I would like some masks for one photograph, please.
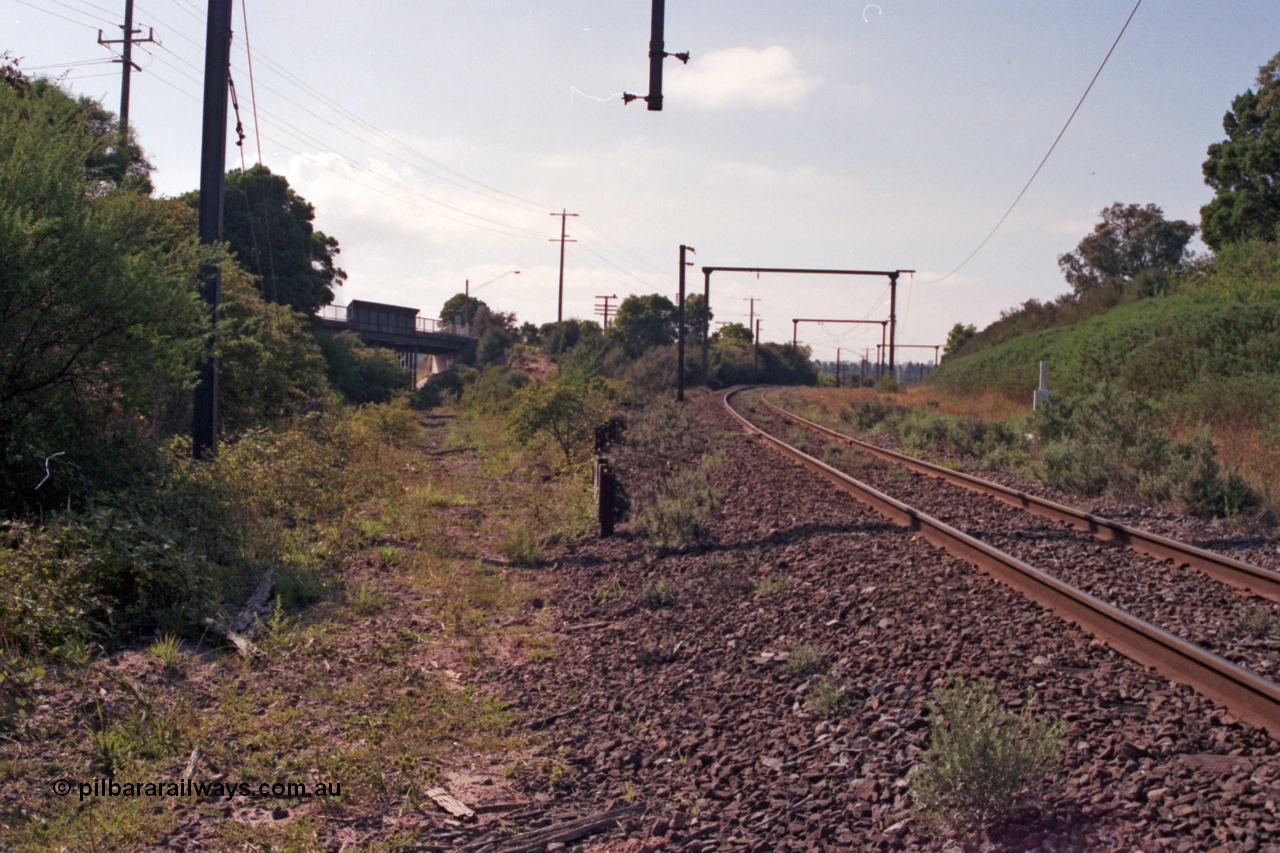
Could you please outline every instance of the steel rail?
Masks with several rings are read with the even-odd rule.
[[[732,408],[730,400],[747,387],[732,389],[723,397],[724,407],[745,430],[898,524],[957,557],[972,564],[1106,643],[1110,647],[1144,666],[1150,666],[1168,679],[1186,684],[1221,705],[1240,720],[1266,728],[1272,737],[1280,741],[1280,689],[1279,685],[1119,609],[895,499],[851,477],[767,433]]]
[[[761,401],[772,413],[871,455],[903,466],[909,469],[997,499],[1012,506],[1091,534],[1097,539],[1124,545],[1145,555],[1191,567],[1220,581],[1280,604],[1280,573],[1098,516],[1021,491],[872,445],[803,418],[768,401],[762,394]]]

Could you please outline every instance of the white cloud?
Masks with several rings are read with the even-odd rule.
[[[748,48],[730,48],[711,52],[701,57],[694,56],[687,68],[673,68],[665,76],[667,95],[673,98],[684,98],[705,107],[717,109],[743,105],[756,106],[794,106],[822,85],[822,79],[801,70],[792,54],[784,47],[775,45],[759,50]]]

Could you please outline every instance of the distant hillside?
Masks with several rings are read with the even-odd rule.
[[[1201,292],[1146,299],[1073,324],[1027,334],[972,354],[950,359],[929,377],[928,383],[959,394],[990,390],[1030,398],[1037,381],[1037,361],[1048,356],[1051,389],[1067,394],[1087,393],[1106,383],[1166,403],[1183,415],[1208,422],[1241,419],[1259,425],[1280,417],[1280,298],[1246,302],[1227,299],[1203,286]]]

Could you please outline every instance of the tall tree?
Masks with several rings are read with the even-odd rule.
[[[1182,263],[1188,243],[1196,231],[1196,227],[1182,220],[1166,221],[1161,208],[1153,204],[1140,205],[1116,203],[1102,211],[1102,220],[1090,235],[1081,240],[1075,251],[1059,256],[1058,263],[1066,279],[1078,296],[1099,288],[1127,284],[1145,270],[1171,271]]]
[[[635,357],[651,348],[672,343],[676,336],[676,308],[669,298],[658,293],[642,296],[628,296],[620,304],[610,330],[621,342],[628,356]]]
[[[713,340],[725,345],[742,346],[750,346],[754,340],[753,332],[744,324],[735,322],[726,324],[712,336]]]
[[[945,361],[957,355],[962,346],[976,335],[976,327],[972,324],[956,323],[949,332],[940,361]]]
[[[1248,90],[1234,99],[1232,108],[1222,120],[1227,139],[1209,146],[1208,157],[1202,166],[1205,181],[1215,192],[1215,198],[1201,209],[1201,225],[1204,242],[1215,250],[1228,243],[1252,239],[1274,242],[1280,239],[1280,107],[1280,52],[1259,69],[1256,91]]]
[[[443,305],[440,311],[439,317],[442,322],[469,325],[478,317],[489,310],[487,305],[484,301],[460,292],[449,298]]]
[[[121,457],[121,448],[154,424],[156,415],[190,376],[201,338],[201,310],[195,287],[195,272],[210,254],[198,244],[192,213],[184,205],[117,188],[106,189],[85,167],[102,142],[79,102],[52,84],[25,89],[0,84],[0,505],[28,497],[44,475],[45,458],[66,452],[59,463],[77,465],[84,480],[92,480],[93,458]],[[43,496],[60,488],[56,481],[38,493]]]
[[[685,304],[685,324],[687,337],[694,345],[701,346],[707,339],[714,315],[701,294],[691,294],[686,297]]]
[[[348,277],[335,263],[340,250],[336,239],[313,228],[315,208],[294,191],[283,176],[275,175],[266,167],[258,165],[244,171],[238,169],[228,172],[225,191],[224,236],[240,265],[258,277],[258,288],[267,301],[288,305],[305,314],[311,314],[334,299],[333,289]],[[182,197],[193,206],[198,205],[198,190]]]

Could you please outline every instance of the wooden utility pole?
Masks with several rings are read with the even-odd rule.
[[[756,381],[759,381],[759,368],[758,364],[759,358],[760,328],[761,320],[755,320],[754,337],[753,362],[753,370]]]
[[[596,299],[602,301],[602,305],[598,304],[595,308],[595,314],[602,317],[602,328],[608,328],[611,313],[616,313],[616,309],[611,310],[610,301],[618,299],[617,294],[612,295],[597,295]]]
[[[202,245],[222,241],[223,225],[227,120],[227,99],[231,34],[232,0],[208,0],[199,209],[199,234]],[[214,354],[220,295],[220,271],[216,264],[205,264],[200,271],[200,293],[208,309],[209,327],[209,342],[198,368],[198,379],[194,394],[192,424],[193,454],[199,460],[216,451],[218,420],[218,364]]]
[[[564,274],[565,242],[578,242],[575,240],[567,238],[566,231],[566,225],[567,217],[571,216],[575,217],[579,214],[569,214],[563,208],[561,214],[551,213],[552,216],[560,216],[562,220],[562,229],[560,238],[550,238],[549,242],[560,242],[560,257],[558,303],[557,322],[563,322],[563,294]]]
[[[103,32],[99,29],[98,44],[103,45],[122,44],[122,57],[112,61],[122,63],[121,104],[119,115],[119,126],[123,149],[128,143],[128,131],[130,92],[130,76],[133,69],[142,72],[142,68],[132,61],[132,44],[154,42],[154,29],[150,27],[148,37],[144,39],[133,38],[142,32],[133,28],[133,0],[126,0],[125,11],[125,21],[123,27],[123,38],[118,40],[107,40],[103,38]]]
[[[754,305],[756,301],[762,301],[762,299],[757,297],[747,297],[742,299],[745,301],[749,301],[750,305],[749,312],[749,318],[748,329],[751,330],[754,328],[755,319],[754,310]],[[709,271],[705,273],[709,278],[710,273]]]

